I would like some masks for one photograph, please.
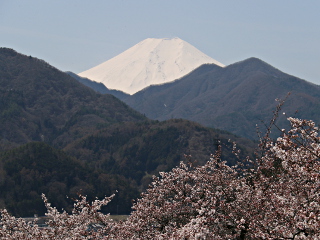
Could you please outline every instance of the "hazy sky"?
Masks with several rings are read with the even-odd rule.
[[[0,0],[0,47],[10,47],[21,53],[39,58],[64,71],[82,72],[113,57],[146,38],[178,37],[186,41],[213,58],[226,65],[252,57],[257,57],[285,72],[320,85],[320,0],[219,0],[192,0],[163,0],[159,1],[147,0],[90,0],[85,1],[77,0]]]

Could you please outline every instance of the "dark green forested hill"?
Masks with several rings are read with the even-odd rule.
[[[73,142],[62,150],[58,150],[43,142],[32,142],[10,150],[0,152],[0,208],[5,207],[16,216],[30,216],[36,213],[43,214],[45,209],[40,196],[44,192],[51,202],[60,209],[70,209],[73,202],[66,196],[75,197],[77,193],[85,194],[92,198],[96,196],[101,198],[116,193],[116,196],[104,211],[113,213],[126,214],[130,213],[131,200],[137,198],[140,192],[146,189],[151,181],[153,175],[158,175],[158,171],[167,171],[178,165],[180,161],[186,161],[195,165],[202,164],[209,159],[211,153],[215,153],[218,139],[222,146],[222,158],[232,165],[237,159],[231,154],[232,146],[228,139],[240,142],[239,147],[242,151],[242,157],[252,153],[253,146],[252,142],[242,139],[223,131],[205,128],[198,124],[189,121],[176,119],[162,122],[154,121],[147,121],[138,123],[128,122],[116,124],[100,130],[95,133]],[[186,160],[184,154],[192,156]]]
[[[0,149],[6,149],[32,141],[43,141],[61,147],[74,140],[102,127],[118,122],[125,121],[140,121],[146,119],[142,115],[128,107],[128,106],[111,95],[102,95],[83,85],[65,73],[51,66],[42,60],[20,54],[11,49],[4,48],[0,48]]]
[[[51,203],[59,209],[70,209],[73,204],[72,198],[76,197],[78,193],[86,194],[91,199],[97,196],[101,198],[117,192],[117,196],[106,210],[114,214],[119,213],[130,213],[131,199],[138,197],[138,191],[136,187],[132,186],[131,182],[122,176],[113,174],[108,174],[101,171],[95,171],[86,164],[81,163],[63,152],[55,149],[44,143],[38,142],[32,142],[15,149],[5,151],[0,154],[0,208],[5,207],[16,216],[33,216],[33,214],[43,215],[45,212],[45,207],[41,198],[42,193],[46,194]],[[116,212],[116,205],[121,207]]]
[[[229,133],[218,130],[206,128],[196,123],[185,120],[174,119],[162,122],[154,121],[148,121],[141,123],[121,123],[95,133],[70,144],[64,149],[67,153],[88,164],[95,169],[100,169],[107,173],[114,174],[120,174],[133,181],[143,190],[147,187],[150,182],[152,175],[157,175],[159,171],[168,171],[179,164],[180,161],[186,161],[184,155],[192,155],[191,161],[195,164],[203,164],[209,160],[210,154],[216,152],[217,142],[221,140],[222,148],[222,158],[230,164],[235,163],[236,159],[232,154],[232,144],[227,140],[231,139],[238,142],[239,146],[242,150],[242,156],[250,155],[253,151],[253,143],[248,140],[241,139]]]
[[[43,212],[44,205],[40,197],[41,192],[47,194],[51,202],[57,206],[66,208],[70,205],[65,195],[73,196],[80,190],[87,195],[101,197],[118,192],[116,198],[110,205],[111,212],[115,213],[116,205],[120,206],[118,213],[129,213],[131,204],[131,199],[137,197],[138,191],[124,176],[108,174],[98,169],[91,171],[85,163],[80,163],[74,158],[58,150],[75,140],[116,123],[129,121],[131,122],[146,121],[145,117],[132,109],[112,95],[105,95],[99,94],[75,80],[67,74],[60,71],[42,60],[21,54],[11,49],[5,48],[0,48],[0,152],[1,156],[0,163],[0,207],[7,207],[14,215],[25,216]]]

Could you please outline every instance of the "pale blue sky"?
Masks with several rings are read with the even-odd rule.
[[[92,0],[88,1],[74,0],[0,0],[0,46],[12,48],[24,54],[41,58],[56,67],[64,71],[72,71],[76,73],[86,70],[113,57],[139,42],[150,37],[160,38],[169,37],[178,37],[188,42],[208,55],[226,65],[252,57],[257,57],[285,72],[320,85],[320,0],[219,0],[191,0],[163,0],[159,1],[147,0],[116,0],[112,1],[104,0]]]

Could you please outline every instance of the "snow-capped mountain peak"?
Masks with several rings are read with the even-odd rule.
[[[165,38],[159,39],[153,38],[149,38],[142,41],[125,51],[111,59],[77,75],[88,78],[95,81],[103,83],[107,88],[112,89],[120,90],[129,94],[133,94],[151,85],[167,83],[182,77],[201,65],[208,63],[212,63],[224,68],[224,65],[203,53],[188,43],[178,38]]]

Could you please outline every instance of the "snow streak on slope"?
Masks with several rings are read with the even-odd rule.
[[[208,63],[212,63],[224,68],[224,65],[206,55],[188,43],[178,38],[168,39],[162,39],[148,38],[113,58],[99,65],[79,74],[79,76],[85,77],[98,82],[102,82],[107,88],[120,90],[130,94],[133,94],[151,85],[166,83],[182,77],[201,65]]]

